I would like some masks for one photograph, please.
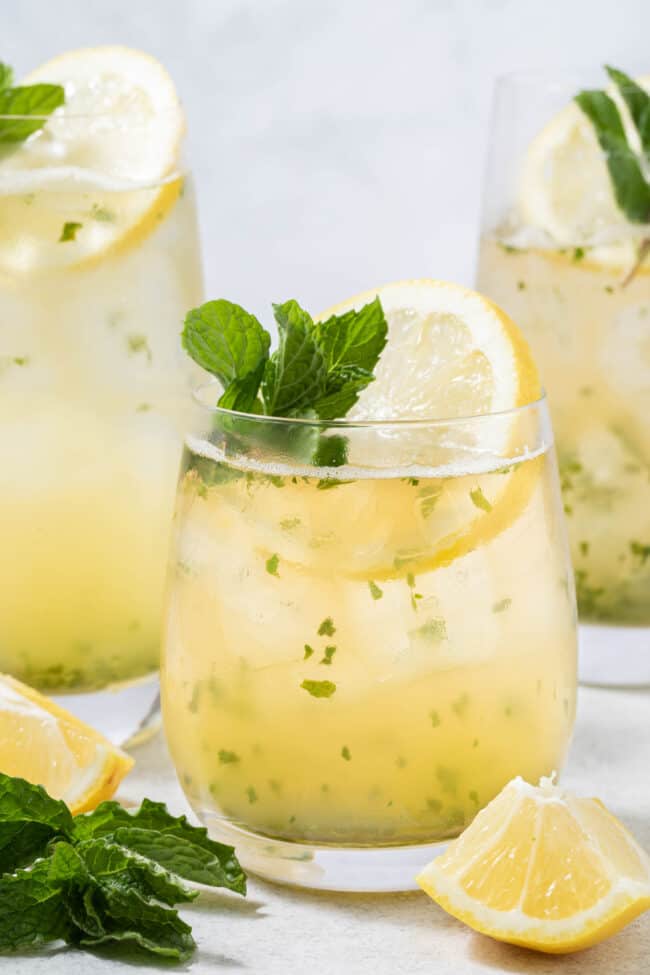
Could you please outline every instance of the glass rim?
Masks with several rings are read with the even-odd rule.
[[[48,114],[6,114],[0,113],[0,121],[36,121],[44,123],[55,121],[61,124],[77,121],[106,119],[121,120],[127,118],[138,119],[148,122],[156,118],[174,114],[182,110],[182,101],[178,100],[164,107],[159,107],[149,113],[145,113],[140,110],[98,111],[80,112],[60,112],[61,106]]]
[[[202,410],[211,415],[243,421],[282,426],[299,426],[318,429],[358,429],[379,430],[383,428],[416,429],[435,427],[446,427],[477,422],[515,418],[546,407],[547,397],[544,387],[536,400],[503,410],[484,413],[449,417],[421,418],[388,418],[360,420],[337,419],[333,420],[313,419],[302,417],[279,417],[233,410],[222,407],[209,405],[201,398],[201,394],[213,388],[222,388],[217,379],[197,385],[192,390],[192,398]]]
[[[494,88],[510,85],[536,86],[550,90],[564,91],[570,84],[590,87],[592,83],[600,88],[613,84],[607,77],[604,64],[596,64],[592,62],[553,70],[548,68],[540,67],[525,67],[517,68],[496,74],[493,79]],[[639,72],[634,71],[630,75],[633,81]]]

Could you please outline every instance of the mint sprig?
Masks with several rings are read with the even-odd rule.
[[[42,128],[48,116],[65,102],[65,93],[62,86],[54,84],[38,84],[26,86],[13,86],[13,70],[7,65],[0,62],[0,143],[13,144],[22,142],[35,132]]]
[[[611,67],[606,67],[607,72],[619,91],[629,110],[632,124],[637,133],[640,148],[630,144],[618,106],[607,92],[600,90],[583,90],[575,96],[575,101],[593,125],[597,138],[605,156],[615,198],[619,207],[630,222],[643,224],[650,223],[650,182],[648,176],[650,161],[650,95],[623,72]]]
[[[224,300],[211,301],[187,313],[182,334],[182,345],[195,362],[218,379],[224,390],[217,404],[223,408],[275,417],[303,418],[327,421],[343,418],[357,401],[360,393],[374,378],[374,370],[387,340],[387,323],[378,298],[358,310],[352,310],[318,323],[293,299],[273,306],[279,337],[278,347],[270,354],[270,335],[255,318],[238,305]],[[287,442],[281,445],[295,453],[309,453],[315,463],[326,466],[339,466],[347,461],[347,440],[343,437],[315,436],[312,430],[295,427],[284,432]],[[231,435],[246,431],[245,423],[230,422],[226,425]],[[284,433],[276,428],[273,435],[280,440]]]
[[[188,959],[195,947],[190,928],[178,915],[173,905],[193,900],[199,893],[185,881],[226,888],[245,895],[247,881],[232,848],[209,839],[206,829],[192,826],[184,816],[174,818],[163,804],[145,799],[139,809],[130,813],[115,802],[104,802],[92,812],[73,818],[64,802],[52,799],[41,787],[0,773],[0,950],[19,950],[61,939],[71,944],[90,947],[127,940],[154,954],[179,960]]]

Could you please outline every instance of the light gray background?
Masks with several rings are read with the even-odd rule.
[[[607,60],[632,70],[649,69],[650,0],[136,0],[0,0],[0,56],[23,73],[64,49],[119,42],[148,50],[169,66],[189,113],[191,158],[198,182],[208,296],[234,299],[267,316],[270,302],[297,296],[314,312],[348,295],[400,278],[427,275],[471,283],[492,80],[499,73],[521,67],[593,65]]]

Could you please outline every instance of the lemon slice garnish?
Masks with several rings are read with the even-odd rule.
[[[650,906],[650,860],[623,825],[597,799],[573,797],[545,778],[537,788],[518,778],[508,784],[439,858],[433,860],[417,877],[418,884],[446,911],[475,929],[496,939],[551,953],[572,952],[595,944],[618,931]]]
[[[601,149],[592,123],[574,102],[564,108],[546,125],[529,146],[523,164],[518,196],[519,215],[523,225],[544,231],[558,247],[574,248],[579,245],[597,245],[587,253],[591,262],[615,268],[625,268],[635,261],[635,240],[630,238],[631,226],[616,203],[604,153]],[[632,125],[627,107],[616,90],[611,87],[608,91],[617,103],[626,131],[630,133]],[[650,76],[638,78],[638,83],[650,92]]]
[[[180,146],[185,127],[184,117],[171,77],[156,60],[140,52],[121,47],[106,47],[68,52],[42,65],[24,80],[25,85],[47,82],[64,85],[66,103],[49,118],[45,127],[0,161],[0,268],[10,271],[37,271],[63,267],[86,268],[139,243],[164,219],[182,191],[182,178],[178,172]],[[63,228],[74,228],[62,242]]]
[[[92,728],[35,690],[6,675],[0,675],[0,770],[8,775],[18,776],[43,786],[52,797],[64,799],[74,814],[94,808],[100,802],[111,797],[124,777],[133,765],[133,760]]]

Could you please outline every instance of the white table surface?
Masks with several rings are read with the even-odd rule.
[[[128,975],[133,971],[184,971],[195,975],[218,972],[263,975],[292,975],[298,973],[361,975],[473,975],[477,973],[530,973],[534,975],[650,975],[650,911],[605,944],[573,956],[545,956],[498,943],[474,933],[445,914],[422,893],[394,895],[342,895],[306,892],[269,885],[250,877],[248,898],[210,891],[181,913],[191,924],[199,947],[192,960],[182,966],[162,965],[139,956],[101,956],[64,948],[33,954],[0,958],[0,973],[15,975]],[[650,851],[650,691],[615,691],[581,688],[576,732],[563,784],[580,794],[597,795],[624,821],[644,847]],[[136,766],[118,794],[125,802],[137,802],[144,796],[165,800],[174,813],[188,811],[168,757],[162,735],[135,750]]]

